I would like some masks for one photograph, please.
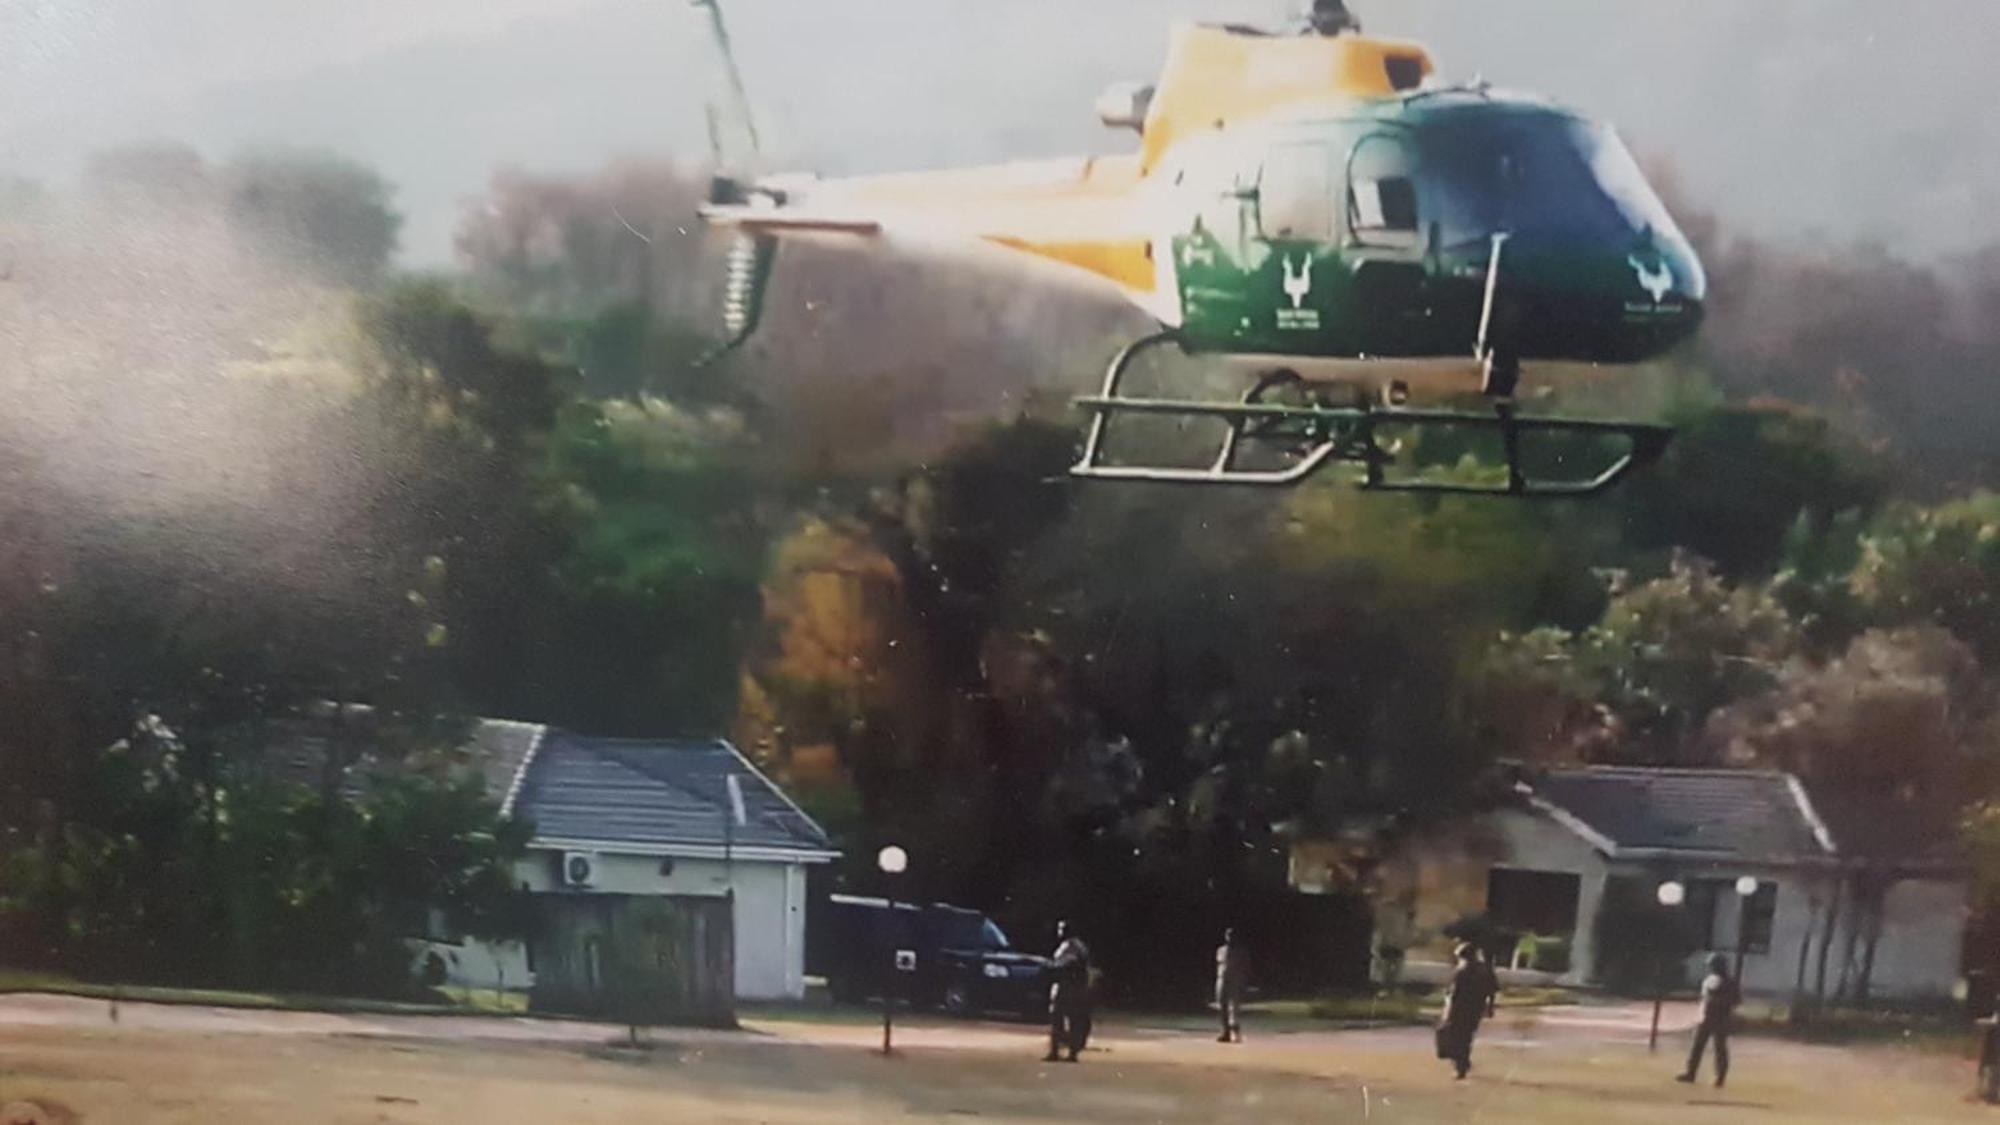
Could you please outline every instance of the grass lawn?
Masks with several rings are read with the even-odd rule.
[[[447,987],[439,990],[449,1003],[405,1002],[368,998],[123,984],[86,981],[58,974],[0,969],[0,995],[12,993],[47,993],[113,1001],[195,1005],[247,1009],[392,1014],[405,1015],[485,1013],[500,1014],[526,1012],[526,995]]]

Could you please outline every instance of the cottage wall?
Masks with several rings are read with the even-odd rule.
[[[805,876],[801,864],[763,861],[674,858],[599,853],[593,885],[583,893],[654,895],[720,896],[735,888],[735,973],[738,996],[744,999],[798,999],[804,996]],[[562,892],[558,865],[561,853],[536,849],[520,862],[517,873],[525,886],[535,892]]]
[[[802,864],[765,861],[691,859],[597,853],[593,885],[586,889],[563,888],[559,875],[560,852],[534,848],[516,866],[516,876],[523,888],[538,894],[607,894],[661,896],[720,897],[734,886],[734,968],[737,997],[752,1000],[792,1000],[804,997],[805,872]],[[423,943],[426,951],[437,951],[446,962],[449,983],[471,988],[526,990],[532,981],[528,951],[522,944],[467,941],[459,944]]]
[[[1872,996],[1905,999],[1945,999],[1960,976],[1963,935],[1969,910],[1963,880],[1913,879],[1895,883],[1885,895],[1881,932],[1871,976]]]
[[[1440,973],[1453,941],[1443,932],[1461,919],[1490,912],[1491,873],[1509,869],[1577,876],[1578,898],[1567,985],[1596,984],[1615,951],[1597,949],[1597,922],[1608,878],[1631,879],[1642,896],[1664,880],[1713,880],[1714,913],[1685,967],[1684,977],[1698,980],[1708,954],[1721,953],[1736,961],[1745,903],[1733,885],[1745,874],[1777,888],[1771,938],[1766,950],[1742,953],[1742,985],[1751,994],[1785,999],[1800,990],[1832,1000],[1857,990],[1872,911],[1856,908],[1854,885],[1844,885],[1831,856],[1800,863],[1757,863],[1703,858],[1695,849],[1641,850],[1641,858],[1608,859],[1588,834],[1573,830],[1559,815],[1519,807],[1500,809],[1409,837],[1379,864],[1375,874],[1376,948],[1405,950],[1412,972]],[[1869,992],[1878,1001],[1946,998],[1958,983],[1968,905],[1964,878],[1910,878],[1891,885],[1883,899]],[[1293,879],[1307,890],[1299,872],[1314,866],[1295,852]],[[1861,926],[1850,951],[1850,928]],[[1829,915],[1839,913],[1829,934]]]
[[[1815,979],[1817,951],[1831,896],[1831,874],[1821,870],[1736,864],[1710,866],[1625,862],[1613,865],[1613,874],[1655,883],[1671,879],[1686,881],[1709,878],[1725,884],[1717,899],[1711,932],[1687,958],[1681,974],[1687,982],[1701,979],[1709,954],[1723,953],[1735,964],[1744,903],[1732,886],[1737,878],[1748,875],[1777,887],[1771,940],[1765,952],[1743,952],[1741,984],[1747,994],[1788,997],[1799,984],[1801,957],[1805,966],[1805,984],[1810,989]],[[1837,964],[1828,971],[1837,974]]]
[[[731,912],[727,900],[712,896],[675,896],[599,894],[551,894],[537,897],[537,967],[530,1008],[640,1024],[666,1023],[734,1027],[735,994],[731,982]]]
[[[1968,910],[1963,882],[1933,879],[1900,881],[1887,891],[1870,990],[1872,998],[1898,1000],[1942,999],[1949,996],[1960,976],[1961,944]],[[1834,877],[1830,869],[1730,866],[1711,869],[1676,868],[1670,872],[1633,865],[1618,872],[1664,877],[1733,879],[1746,873],[1778,886],[1773,939],[1767,953],[1747,953],[1743,960],[1743,988],[1751,994],[1785,998],[1800,990],[1816,995],[1820,988],[1820,946],[1827,938],[1827,912],[1834,906]],[[1850,929],[1858,924],[1850,888],[1840,898],[1840,916],[1832,931],[1824,980],[1825,996],[1833,998],[1858,978],[1865,945],[1865,924],[1855,939],[1852,965],[1846,963]],[[1695,980],[1708,953],[1723,953],[1734,962],[1742,902],[1733,892],[1721,895],[1712,940],[1688,959],[1686,975]]]
[[[1815,979],[1817,941],[1827,908],[1831,905],[1833,882],[1830,874],[1815,870],[1749,868],[1732,873],[1754,875],[1778,887],[1772,940],[1767,953],[1745,955],[1742,985],[1747,993],[1774,996],[1788,996],[1800,986],[1802,963],[1804,981],[1809,988]],[[1723,896],[1730,906],[1720,911],[1728,919],[1719,925],[1721,952],[1733,953],[1739,930],[1742,904],[1733,893]]]
[[[1523,810],[1504,809],[1476,819],[1436,828],[1408,842],[1382,869],[1382,888],[1378,896],[1378,947],[1385,943],[1406,949],[1412,959],[1437,960],[1447,957],[1453,941],[1443,931],[1455,922],[1488,911],[1489,874],[1496,868],[1569,873],[1579,875],[1577,926],[1571,953],[1571,971],[1562,979],[1573,982],[1589,980],[1592,969],[1590,930],[1601,897],[1605,866],[1601,856],[1585,841],[1561,825]]]

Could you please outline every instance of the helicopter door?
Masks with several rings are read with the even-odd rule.
[[[1194,150],[1175,181],[1193,205],[1189,225],[1172,239],[1175,284],[1181,304],[1183,332],[1192,339],[1226,347],[1240,343],[1252,327],[1244,278],[1255,249],[1257,194],[1255,162],[1245,163],[1233,149],[1214,147]]]
[[[1278,351],[1319,352],[1320,346],[1307,342],[1328,327],[1338,257],[1338,154],[1335,146],[1319,141],[1277,143],[1266,151],[1258,181],[1258,236],[1246,258],[1245,277],[1254,335]]]
[[[1377,132],[1362,137],[1348,154],[1345,197],[1346,257],[1353,281],[1352,291],[1363,336],[1362,350],[1394,354],[1409,351],[1408,334],[1421,328],[1429,312],[1424,224],[1419,193],[1419,162],[1415,147],[1407,137],[1397,132]]]

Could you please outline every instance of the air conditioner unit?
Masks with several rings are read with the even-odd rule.
[[[597,857],[594,853],[582,852],[564,852],[561,856],[560,879],[562,885],[566,887],[589,887],[595,883]]]

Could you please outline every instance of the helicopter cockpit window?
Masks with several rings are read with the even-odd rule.
[[[1680,239],[1679,232],[1622,144],[1609,130],[1555,114],[1517,121],[1500,130],[1476,121],[1440,126],[1422,136],[1430,220],[1439,223],[1441,248],[1448,251],[1482,244],[1501,231],[1547,243],[1628,243],[1647,238]]]
[[[1389,246],[1414,245],[1420,228],[1414,153],[1401,138],[1377,135],[1362,139],[1350,157],[1347,199],[1349,229],[1357,242],[1368,245]]]
[[[1408,177],[1387,177],[1377,180],[1356,182],[1353,196],[1355,229],[1382,232],[1417,230],[1417,212],[1415,186]]]
[[[1316,142],[1275,145],[1266,155],[1259,185],[1260,225],[1266,239],[1330,242],[1335,236],[1333,154],[1330,147]]]

